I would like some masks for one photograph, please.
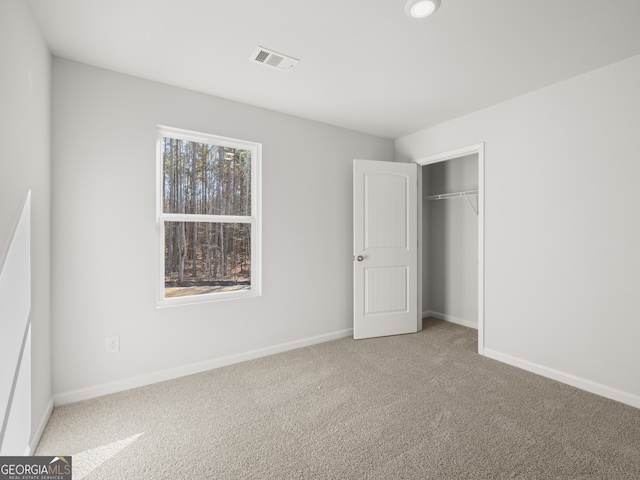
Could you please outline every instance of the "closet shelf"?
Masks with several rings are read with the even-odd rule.
[[[469,190],[471,191],[456,192],[441,194],[424,197],[424,199],[429,201],[436,200],[442,200],[462,197],[478,195],[478,190]]]
[[[476,190],[469,190],[471,191],[456,192],[434,195],[424,197],[424,199],[428,201],[438,200],[442,200],[465,197],[477,216],[478,214],[478,209],[472,202],[468,196],[477,196],[479,192]]]

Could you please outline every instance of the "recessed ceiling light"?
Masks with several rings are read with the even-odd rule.
[[[408,0],[408,1],[405,7],[405,12],[410,16],[414,18],[424,18],[434,13],[440,6],[442,0]]]

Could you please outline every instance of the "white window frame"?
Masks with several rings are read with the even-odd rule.
[[[223,300],[255,297],[261,295],[261,272],[262,268],[261,259],[262,248],[261,203],[261,169],[262,145],[258,143],[164,126],[158,125],[156,152],[157,161],[156,172],[156,193],[158,264],[157,306],[160,307],[218,301]],[[192,214],[172,214],[163,212],[163,173],[162,142],[163,136],[193,142],[218,145],[231,148],[251,151],[251,216],[212,215]],[[246,223],[251,224],[251,288],[246,290],[193,295],[180,297],[165,298],[164,293],[165,288],[164,227],[166,221],[172,221],[224,223]]]

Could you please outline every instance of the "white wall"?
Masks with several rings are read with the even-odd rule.
[[[423,201],[423,311],[432,316],[477,328],[478,318],[478,216],[466,198],[460,197],[454,199]],[[423,197],[440,194],[474,190],[478,190],[478,155],[470,155],[422,167],[423,181]],[[471,196],[470,200],[477,209],[478,196]]]
[[[37,441],[47,419],[51,406],[50,293],[50,140],[51,58],[27,3],[21,0],[1,0],[0,5],[0,140],[2,151],[0,158],[0,266],[4,261],[13,231],[29,191],[32,190],[31,219],[32,248],[31,255],[32,388],[32,444]],[[0,336],[2,326],[8,319],[0,318]]]
[[[393,141],[350,131],[55,58],[53,73],[53,353],[53,383],[56,402],[66,402],[195,371],[255,355],[274,352],[279,344],[286,348],[350,333],[352,321],[352,158],[393,160]],[[263,297],[156,309],[155,144],[158,124],[258,142],[263,144]],[[121,335],[121,352],[105,354],[105,337]]]
[[[485,348],[489,355],[621,400],[640,407],[640,349],[637,342],[640,337],[640,224],[638,210],[640,205],[638,137],[640,130],[640,55],[458,119],[396,140],[397,160],[422,157],[471,144],[486,142],[485,175]]]

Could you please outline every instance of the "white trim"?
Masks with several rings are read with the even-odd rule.
[[[478,214],[478,320],[478,353],[484,356],[485,334],[484,298],[485,294],[485,253],[484,240],[485,236],[484,232],[485,224],[485,152],[484,143],[477,145],[478,165],[478,189],[479,191],[477,204]]]
[[[461,157],[474,154],[479,154],[480,152],[484,152],[484,143],[479,143],[447,151],[425,157],[422,157],[414,160],[414,162],[420,165],[426,165],[436,163]]]
[[[202,223],[200,222],[215,223],[254,223],[253,217],[247,216],[210,215],[202,214],[176,214],[162,213],[162,221],[181,222],[195,222]]]
[[[58,406],[127,390],[202,372],[263,357],[329,341],[351,336],[353,335],[353,329],[347,329],[294,341],[228,356],[165,370],[137,376],[113,382],[96,385],[54,395],[54,405]]]
[[[159,309],[184,305],[190,305],[211,302],[215,302],[227,300],[233,300],[256,297],[262,295],[252,285],[250,289],[225,292],[200,294],[196,295],[179,297],[166,298],[161,300],[159,299],[156,300],[156,308]]]
[[[485,269],[484,248],[485,196],[485,143],[479,143],[417,159],[413,161],[422,166],[428,165],[469,155],[477,154],[478,158],[478,270],[478,320],[477,324],[478,334],[478,353],[484,356],[484,347],[485,341],[484,328],[485,324],[484,311],[484,288],[485,278],[484,273]],[[422,227],[418,232],[420,249],[422,244]],[[419,262],[419,278],[422,278],[422,264]]]
[[[640,396],[636,395],[620,390],[580,377],[547,367],[493,350],[485,348],[484,355],[490,358],[513,366],[566,384],[634,407],[640,409]]]
[[[215,144],[225,147],[232,148],[236,148],[241,147],[242,149],[251,150],[255,149],[258,144],[254,142],[211,134],[209,134],[193,131],[161,125],[157,125],[161,136],[165,135],[170,137],[198,143],[210,143],[213,136],[215,139]]]
[[[422,200],[423,196],[423,173],[421,168],[418,168],[417,178],[418,182],[418,205],[417,212],[418,216],[417,229],[417,245],[418,249],[417,256],[418,266],[417,270],[418,302],[418,312],[420,313],[424,307],[423,302],[423,290],[424,288],[422,268],[424,256],[423,249],[423,238],[422,234],[423,230],[423,208],[424,208]],[[423,325],[422,318],[418,318],[417,327],[417,331],[419,332],[423,330]]]
[[[53,397],[51,397],[48,404],[44,414],[39,424],[38,428],[32,436],[26,451],[25,456],[33,454],[36,450],[46,427],[53,411],[54,405],[54,401]]]
[[[477,330],[479,325],[475,322],[461,318],[433,311],[427,311],[423,313],[423,318],[428,317],[432,317],[441,320],[456,324],[467,327],[472,328]]]

